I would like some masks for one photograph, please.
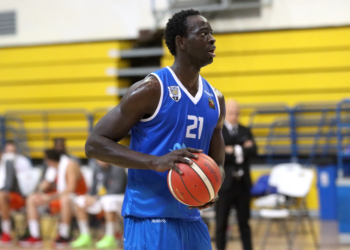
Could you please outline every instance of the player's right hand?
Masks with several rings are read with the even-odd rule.
[[[151,165],[151,169],[156,171],[159,172],[164,172],[171,169],[178,173],[181,175],[184,173],[178,168],[178,163],[183,163],[188,165],[192,165],[193,161],[185,158],[185,157],[195,159],[199,158],[198,157],[198,156],[192,153],[202,153],[203,150],[191,148],[184,148],[186,149],[181,149],[175,150],[165,155],[158,157],[157,157],[153,160]]]

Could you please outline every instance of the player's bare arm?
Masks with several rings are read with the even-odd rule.
[[[133,85],[127,92],[122,99],[119,105],[106,114],[95,126],[86,143],[85,150],[87,157],[97,159],[115,165],[126,168],[145,169],[149,169],[161,172],[172,169],[181,174],[182,173],[175,164],[178,163],[192,164],[193,162],[183,157],[194,158],[198,157],[192,153],[198,153],[202,151],[190,148],[175,150],[165,155],[159,157],[145,154],[131,150],[118,143],[121,140],[125,137],[134,125],[144,118],[150,117],[156,111],[161,94],[161,89],[160,84],[154,76],[150,76]]]
[[[70,193],[74,193],[77,187],[78,182],[79,178],[81,178],[80,166],[74,161],[70,160],[70,162],[67,168],[67,186],[65,190],[61,193],[61,195],[65,195]]]
[[[52,184],[46,180],[44,180],[39,184],[38,191],[43,193],[49,191],[52,186]]]
[[[225,106],[225,101],[224,97],[222,93],[216,89],[215,88],[215,92],[218,98],[218,99],[220,106],[220,116],[218,122],[211,139],[209,151],[208,155],[216,162],[220,169],[220,170],[222,177],[222,182],[220,183],[223,183],[225,176],[224,166],[225,156],[225,145],[222,133],[222,130],[225,118],[226,111]],[[191,208],[195,208],[204,209],[213,206],[218,199],[218,194],[212,201],[202,206],[195,207],[191,207]]]
[[[225,100],[223,94],[219,91],[220,90],[214,89],[216,94],[217,95],[220,106],[220,115],[217,126],[214,131],[211,141],[208,155],[215,160],[215,161],[219,167],[222,175],[222,182],[224,181],[225,175],[224,167],[225,155],[225,146],[224,139],[222,133],[222,129],[224,124],[226,112],[225,104]]]
[[[67,185],[66,189],[62,192],[61,193],[57,193],[50,195],[48,195],[48,200],[52,200],[57,199],[65,195],[76,192],[75,191],[77,186],[78,180],[81,177],[80,168],[79,164],[74,161],[70,160],[70,162],[68,166],[67,167]]]

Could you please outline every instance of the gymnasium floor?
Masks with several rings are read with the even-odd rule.
[[[337,222],[322,222],[314,221],[317,236],[320,242],[320,246],[319,250],[350,250],[350,245],[338,245]],[[277,226],[272,226],[270,235],[264,250],[288,250],[286,242],[284,235],[279,232]],[[314,245],[311,235],[307,232],[305,233],[299,232],[294,243],[293,250],[314,250],[318,249]],[[233,233],[234,239],[229,242],[227,250],[240,250],[242,249],[240,244],[238,231],[234,229]],[[259,234],[253,234],[253,242],[255,250],[260,250],[263,237],[264,237],[265,228],[265,224],[260,230]],[[256,222],[254,219],[251,224],[254,231]]]
[[[350,250],[350,245],[338,245],[337,224],[334,222],[321,222],[315,221],[314,223],[318,239],[320,239],[320,246],[319,250]],[[272,226],[271,232],[266,246],[264,250],[288,250],[287,248],[286,241],[282,234],[278,232],[277,226]],[[294,245],[293,250],[317,250],[314,245],[310,234],[303,232],[299,232]],[[235,226],[232,231],[232,239],[228,245],[227,250],[241,250],[240,242],[238,236],[238,231]],[[253,233],[253,242],[255,250],[260,250],[263,237],[265,229],[264,224],[257,235]],[[18,250],[24,248],[12,247],[1,247],[0,250]],[[39,249],[51,249],[50,242],[46,242],[45,247]],[[252,220],[251,223],[254,232],[257,220]],[[213,235],[214,226],[211,226],[210,231]],[[213,242],[213,250],[215,250],[215,242]],[[122,249],[121,247],[116,249]]]

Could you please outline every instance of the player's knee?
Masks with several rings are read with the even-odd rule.
[[[61,205],[70,205],[71,199],[69,195],[63,195],[60,199]]]

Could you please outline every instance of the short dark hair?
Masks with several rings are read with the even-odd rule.
[[[186,37],[187,35],[187,31],[188,27],[187,23],[187,19],[189,16],[200,15],[200,12],[192,9],[188,9],[190,10],[183,10],[180,12],[176,13],[169,19],[165,29],[164,36],[165,42],[170,52],[173,56],[176,56],[176,45],[175,40],[176,36]]]
[[[45,156],[47,159],[52,160],[58,162],[60,161],[61,153],[55,149],[48,149],[44,151],[45,155]]]
[[[16,145],[14,140],[7,140],[5,143],[5,145],[12,144],[12,145]]]

